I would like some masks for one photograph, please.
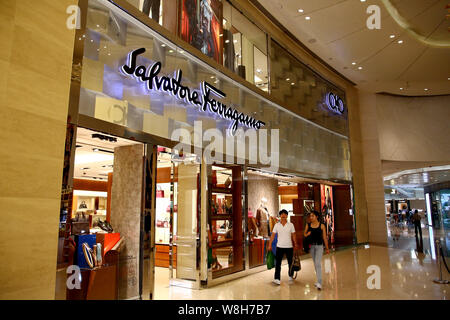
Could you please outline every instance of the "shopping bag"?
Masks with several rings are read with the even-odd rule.
[[[273,253],[271,252],[273,251],[268,251],[266,257],[266,261],[268,270],[272,269],[273,267],[274,269],[275,263],[275,257]]]
[[[212,248],[209,248],[208,251],[208,267],[212,266],[212,265],[214,261],[214,260],[212,252]]]
[[[277,237],[278,233],[275,233],[274,239],[272,243],[272,251],[274,256],[276,256],[277,242]]]

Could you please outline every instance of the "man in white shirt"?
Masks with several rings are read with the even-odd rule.
[[[273,282],[278,285],[280,285],[281,271],[281,262],[285,254],[288,261],[289,269],[289,281],[292,282],[293,278],[292,279],[293,273],[290,269],[293,259],[293,251],[298,249],[297,243],[295,235],[295,229],[293,224],[287,221],[288,216],[288,212],[284,209],[280,211],[280,222],[276,223],[273,229],[269,245],[269,250],[272,251],[272,243],[274,240],[275,234],[277,234],[276,263],[275,274]]]

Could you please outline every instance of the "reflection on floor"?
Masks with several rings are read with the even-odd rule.
[[[313,264],[311,259],[302,260],[302,269],[299,273],[297,279],[292,285],[287,282],[287,266],[282,266],[282,282],[279,287],[272,284],[274,270],[268,270],[210,288],[199,290],[188,289],[169,285],[169,268],[155,268],[155,282],[154,299],[158,300],[221,299],[225,300],[242,299],[268,300],[289,299],[295,300],[310,299],[316,300],[353,299],[448,299],[450,286],[437,284],[432,281],[438,277],[437,266],[435,256],[432,252],[429,232],[424,227],[423,232],[423,253],[417,252],[414,232],[405,228],[402,232],[398,241],[393,241],[389,234],[389,247],[365,246],[340,251],[324,256],[322,263],[323,277],[323,291],[317,291],[314,286],[316,280]],[[367,284],[369,277],[373,274],[367,272],[369,266],[378,266],[381,272],[380,289],[369,289]],[[65,299],[65,269],[58,273],[56,299]],[[149,299],[148,274],[144,271],[143,294],[142,299]],[[443,269],[443,279],[450,279],[449,274]],[[145,260],[144,270],[148,270],[148,260]]]
[[[316,280],[313,265],[311,259],[302,260],[302,268],[293,284],[289,284],[287,280],[287,266],[282,267],[282,282],[279,287],[272,284],[274,271],[270,270],[262,272],[207,289],[194,290],[164,285],[160,287],[157,280],[155,299],[173,300],[196,299],[200,300],[207,299],[221,300],[244,299],[292,300],[311,299],[315,300],[320,299],[326,300],[331,299],[448,299],[450,288],[446,285],[440,285],[432,282],[437,276],[437,269],[436,264],[429,254],[423,254],[415,251],[373,246],[361,247],[340,251],[324,257],[322,262],[323,278],[323,291],[315,290],[314,284]],[[381,274],[381,289],[368,289],[367,282],[372,273],[367,273],[367,268],[372,265],[380,266]]]

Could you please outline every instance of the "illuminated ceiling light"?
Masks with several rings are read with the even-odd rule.
[[[392,39],[395,38],[395,35],[391,34],[393,35],[390,35],[391,40]]]
[[[352,62],[352,65],[356,65],[356,62]]]
[[[229,43],[230,41],[229,40],[225,40],[225,43]]]
[[[182,49],[180,52],[179,50],[180,54],[184,53],[184,51]]]
[[[427,91],[430,89],[426,88],[423,90]]]
[[[361,2],[365,2],[367,0],[360,0]]]
[[[398,43],[398,44],[402,44],[403,42],[403,40],[399,40]]]
[[[287,78],[286,81],[290,81],[290,78]]]
[[[295,83],[291,83],[291,85],[295,85]]]
[[[304,18],[307,20],[310,20],[312,18],[308,16]]]
[[[237,40],[233,40],[234,43],[237,43],[239,41]]]
[[[298,9],[299,14],[300,13],[303,13],[305,11],[302,9]]]
[[[360,70],[362,70],[364,68],[360,66],[360,67],[357,68]]]
[[[224,34],[219,34],[219,37],[222,37],[223,35]]]
[[[164,44],[162,44],[161,47],[166,47],[166,45]]]
[[[216,77],[212,76],[209,78],[213,79]]]
[[[171,48],[171,50],[169,50],[169,53],[173,53],[174,52]]]
[[[400,88],[400,90],[403,90],[403,88]]]

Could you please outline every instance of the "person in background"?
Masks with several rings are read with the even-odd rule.
[[[422,232],[421,223],[421,216],[418,211],[416,208],[412,218],[414,224],[415,230],[415,235],[416,239],[417,239],[417,237],[420,242],[420,244],[423,244]],[[419,236],[420,233],[420,238],[418,238]]]
[[[285,254],[288,261],[289,270],[288,268],[289,282],[293,282],[293,271],[291,271],[291,267],[293,260],[293,256],[294,250],[298,250],[297,242],[295,235],[295,228],[293,224],[287,221],[288,216],[288,212],[284,209],[280,211],[280,222],[276,223],[273,229],[269,244],[268,250],[272,252],[272,243],[274,240],[275,234],[278,234],[276,252],[276,263],[275,274],[274,278],[273,283],[280,285],[281,273],[281,262]]]
[[[309,241],[311,245],[310,251],[312,256],[316,273],[317,281],[314,286],[319,290],[323,289],[322,288],[322,275],[321,264],[323,253],[323,245],[325,245],[326,253],[329,254],[328,241],[325,224],[323,225],[320,220],[320,215],[317,211],[313,211],[310,215],[310,222],[305,226],[304,235],[306,237],[310,237]]]

